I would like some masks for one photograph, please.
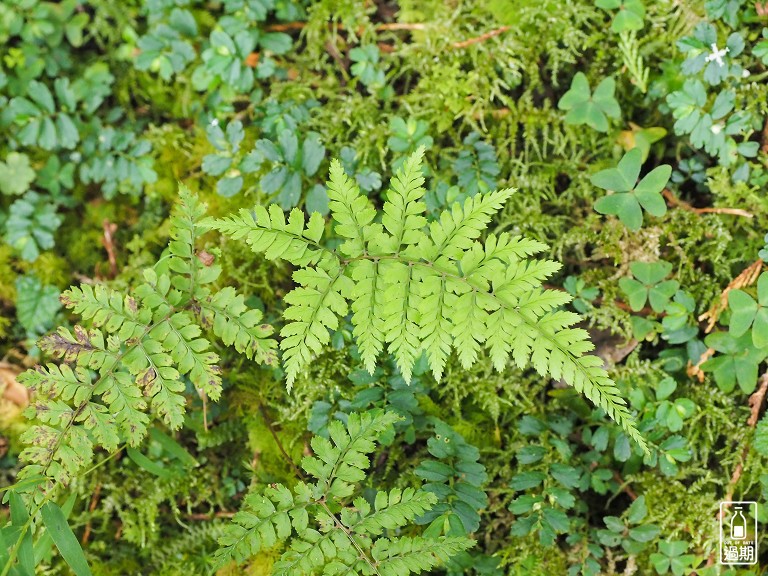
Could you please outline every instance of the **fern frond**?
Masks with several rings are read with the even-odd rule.
[[[405,249],[409,246],[418,245],[425,236],[422,229],[426,224],[425,212],[426,206],[421,200],[426,191],[423,185],[425,180],[422,173],[421,161],[425,151],[421,146],[417,151],[408,158],[392,180],[390,187],[386,194],[386,201],[383,206],[382,224],[391,237],[386,237],[386,242],[381,238],[377,244],[385,247],[385,253],[396,253]]]
[[[311,445],[316,455],[302,459],[302,468],[322,485],[329,495],[338,498],[349,496],[352,490],[351,482],[360,482],[365,476],[363,472],[370,464],[366,456],[375,450],[375,441],[401,417],[389,412],[365,412],[360,414],[354,413],[349,415],[346,426],[335,420],[328,425],[329,440],[319,435],[312,438]]]
[[[417,271],[421,295],[419,306],[418,320],[419,328],[418,334],[426,354],[430,367],[436,380],[440,380],[447,360],[450,354],[453,341],[453,320],[455,316],[453,312],[457,299],[457,295],[448,290],[448,279],[437,270],[433,269],[418,269]],[[406,373],[401,367],[401,371],[410,380],[410,369]],[[457,286],[456,291],[461,291]]]
[[[357,498],[354,503],[361,519],[350,526],[355,532],[379,536],[386,530],[394,530],[413,521],[417,517],[430,510],[437,501],[437,497],[430,492],[418,491],[412,488],[401,489],[395,488],[388,493],[383,491],[378,492],[375,499],[373,512],[367,501],[363,498]]]
[[[386,301],[386,284],[381,275],[380,270],[381,263],[377,261],[360,260],[350,264],[350,275],[354,283],[351,295],[353,301],[351,307],[353,314],[352,318],[353,332],[363,364],[370,373],[374,371],[377,358],[383,349],[385,340],[384,323],[376,311],[381,309]]]
[[[332,164],[328,187],[332,213],[339,235],[346,240],[338,253],[320,245],[321,226],[310,240],[303,228],[303,217],[292,215],[288,225],[278,207],[256,207],[254,214],[242,210],[238,219],[209,220],[208,225],[234,238],[242,238],[268,258],[281,257],[306,270],[294,274],[299,286],[285,298],[290,305],[285,317],[292,322],[283,329],[281,344],[289,388],[300,371],[324,348],[349,305],[354,334],[364,365],[372,374],[378,356],[385,348],[392,356],[407,383],[417,358],[425,352],[435,379],[440,379],[452,349],[457,350],[462,367],[471,367],[483,347],[488,349],[495,368],[502,371],[511,359],[520,369],[532,365],[537,371],[568,382],[602,408],[645,448],[629,413],[614,384],[593,366],[587,333],[571,328],[580,318],[557,310],[571,299],[566,292],[542,289],[543,282],[560,269],[560,263],[531,257],[547,248],[543,243],[503,233],[479,239],[493,216],[514,192],[510,189],[475,195],[443,212],[436,221],[426,226],[422,166],[423,149],[409,157],[390,183],[379,224],[375,222],[375,210],[337,163]]]
[[[376,493],[373,507],[359,494],[370,463],[367,456],[376,449],[376,442],[400,417],[390,412],[372,411],[349,415],[346,425],[335,419],[328,427],[329,439],[315,435],[310,442],[316,455],[302,459],[302,468],[317,480],[311,484],[299,481],[292,492],[280,484],[272,485],[260,493],[253,493],[246,497],[243,509],[237,513],[219,541],[221,545],[216,557],[220,565],[230,560],[241,562],[263,549],[288,540],[289,546],[273,566],[273,575],[296,576],[319,573],[330,574],[392,574],[388,567],[391,561],[405,574],[429,569],[472,545],[472,541],[464,538],[450,539],[407,538],[395,536],[398,531],[432,508],[437,499],[434,494],[409,488]]]
[[[60,300],[64,306],[71,309],[85,320],[90,320],[94,327],[103,327],[106,332],[116,334],[121,341],[128,342],[139,337],[151,322],[152,316],[151,312],[148,308],[140,307],[133,297],[123,295],[102,285],[92,286],[85,284],[79,287],[73,287],[62,293]]]
[[[384,294],[384,304],[378,311],[385,340],[388,344],[388,350],[393,356],[406,381],[410,381],[414,364],[420,352],[419,310],[421,295],[418,286],[419,282],[412,265],[394,260],[381,261],[380,270],[381,276],[386,279],[387,288]]]
[[[200,226],[200,221],[205,214],[205,205],[182,184],[179,188],[180,203],[170,216],[171,229],[170,234],[171,239],[168,245],[170,256],[168,263],[169,270],[175,273],[173,277],[173,286],[186,295],[185,302],[196,295],[198,288],[215,280],[220,275],[220,268],[216,265],[206,266],[196,257],[195,246],[198,236],[206,230]]]
[[[64,362],[59,366],[52,364],[26,372],[18,380],[38,391],[36,410],[40,423],[24,439],[31,444],[21,455],[28,463],[20,477],[40,474],[64,486],[93,458],[94,442],[111,452],[123,441],[135,447],[145,438],[152,415],[174,430],[182,425],[186,408],[186,376],[199,391],[216,400],[222,390],[217,358],[195,317],[200,314],[203,325],[213,324],[213,332],[259,361],[267,360],[277,343],[268,338],[272,327],[261,323],[261,313],[247,310],[242,298],[232,291],[212,292],[209,286],[220,274],[220,268],[204,264],[196,255],[195,242],[204,229],[199,221],[206,207],[185,189],[180,190],[181,201],[172,214],[168,257],[144,273],[145,281],[127,295],[102,285],[73,287],[61,295],[61,302],[79,316],[82,322],[71,331],[64,328],[40,340],[40,349]],[[283,228],[290,231],[300,229],[309,238],[319,239],[323,228],[322,219],[312,219],[306,231],[294,216]],[[89,369],[96,372],[95,381]]]
[[[237,562],[242,562],[262,550],[274,547],[277,542],[286,540],[292,532],[290,515],[298,516],[297,507],[291,492],[281,484],[266,488],[263,495],[253,493],[246,496],[241,510],[236,513],[231,523],[219,539],[220,548],[217,552],[217,557],[235,560]]]
[[[425,248],[424,259],[432,261],[439,261],[445,259],[460,259],[466,250],[472,248],[475,242],[482,234],[493,217],[514,193],[515,189],[504,189],[485,194],[478,194],[465,200],[464,205],[455,202],[452,208],[442,212],[438,220],[433,222],[429,226],[431,243]]]

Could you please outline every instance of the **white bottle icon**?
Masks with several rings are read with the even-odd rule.
[[[735,506],[735,510],[731,520],[731,538],[740,540],[747,538],[746,529],[746,519],[742,512],[741,506]]]

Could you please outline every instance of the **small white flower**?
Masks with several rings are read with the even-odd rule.
[[[714,124],[710,129],[713,134],[719,134],[722,130],[723,126],[720,124]]]
[[[215,118],[210,121],[211,126],[215,127],[219,125],[219,121],[217,118]]]
[[[727,47],[721,50],[719,50],[716,43],[711,43],[711,49],[712,53],[705,58],[707,62],[715,61],[720,67],[724,66],[723,57],[729,52],[729,48]]]
[[[742,77],[745,78],[749,77],[752,74],[749,72],[750,71],[745,69],[742,73]]]

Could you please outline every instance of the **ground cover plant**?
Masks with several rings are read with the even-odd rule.
[[[768,420],[765,415],[768,374],[768,3],[740,0],[349,1],[345,0],[16,0],[0,4],[0,575],[246,574],[684,575],[758,575],[768,566]],[[757,501],[757,553],[750,565],[721,565],[721,502]]]

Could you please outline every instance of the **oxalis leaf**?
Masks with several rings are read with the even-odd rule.
[[[570,88],[558,102],[558,108],[568,112],[565,118],[566,123],[576,125],[586,124],[601,132],[607,132],[609,127],[608,117],[616,119],[620,117],[620,106],[614,97],[615,85],[613,78],[604,78],[592,94],[588,80],[583,73],[579,72],[574,77]]]
[[[616,167],[601,171],[592,176],[591,181],[595,186],[611,191],[609,195],[597,200],[593,209],[602,214],[616,215],[631,231],[639,230],[643,222],[643,210],[653,216],[660,217],[666,214],[666,204],[661,193],[669,180],[671,173],[671,166],[667,165],[658,166],[636,184],[642,164],[642,151],[638,148],[634,148],[624,155]]]

